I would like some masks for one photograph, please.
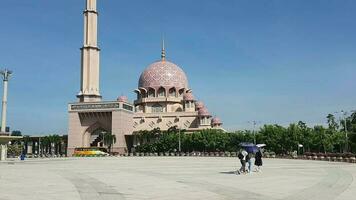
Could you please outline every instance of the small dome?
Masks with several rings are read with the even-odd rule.
[[[204,103],[200,101],[199,101],[195,103],[195,106],[198,110],[204,107]]]
[[[122,102],[128,102],[128,98],[125,96],[119,96],[117,99],[117,101]]]
[[[207,108],[206,107],[202,107],[204,108],[199,109],[198,114],[200,116],[211,116]]]
[[[184,93],[183,98],[183,100],[188,101],[194,101],[195,100],[194,95],[190,92],[186,93]]]
[[[221,118],[215,117],[212,119],[212,124],[215,125],[221,125],[222,123],[220,119]]]
[[[142,73],[139,79],[139,82],[138,87],[148,88],[152,88],[157,89],[161,87],[168,88],[174,87],[177,89],[188,88],[188,82],[187,77],[183,70],[180,67],[173,63],[165,60],[160,60],[149,65]]]

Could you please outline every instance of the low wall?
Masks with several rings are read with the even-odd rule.
[[[149,153],[137,152],[135,153],[130,153],[120,154],[120,156],[127,156],[125,157],[136,156],[146,157],[153,156],[165,156],[178,157],[182,156],[199,157],[237,157],[238,153],[236,152],[188,152],[190,153],[182,152],[181,153],[175,152],[171,152]],[[356,158],[355,156],[349,157],[334,157],[316,156],[312,156],[302,155],[293,157],[291,156],[265,155],[264,158],[291,159],[313,160],[323,161],[338,162],[356,163]]]

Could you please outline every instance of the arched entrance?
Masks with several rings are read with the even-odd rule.
[[[93,132],[91,133],[90,140],[90,147],[103,147],[103,133],[107,131],[101,128],[99,128],[97,129]]]
[[[103,147],[103,133],[111,131],[109,129],[104,126],[100,123],[96,122],[98,123],[95,123],[88,128],[87,129],[83,135],[83,147]]]

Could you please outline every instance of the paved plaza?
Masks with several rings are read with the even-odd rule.
[[[236,199],[272,200],[279,199],[296,200],[317,199],[329,200],[333,199],[342,200],[348,200],[355,199],[356,193],[356,164],[316,161],[273,159],[265,159],[263,172],[244,175],[235,175],[233,171],[239,166],[237,158],[211,157],[110,157],[106,158],[79,158],[35,159],[22,162],[16,161],[0,162],[0,200],[25,199],[37,200],[42,199],[89,200],[100,199],[104,200],[123,199]]]

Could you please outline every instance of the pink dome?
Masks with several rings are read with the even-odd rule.
[[[211,116],[207,108],[206,107],[204,107],[200,109],[199,110],[198,112],[199,116]]]
[[[125,96],[119,96],[117,99],[117,101],[122,102],[128,102],[128,98]]]
[[[175,64],[165,60],[161,60],[163,61],[158,61],[153,63],[146,68],[143,72],[140,77],[138,86],[140,87],[147,88],[151,87],[157,89],[160,87],[166,87],[164,88],[174,87],[178,89],[184,88],[188,88],[188,81],[186,76],[184,72],[180,67]]]
[[[221,118],[215,117],[212,119],[212,124],[215,125],[221,125],[222,123],[220,119]]]
[[[195,105],[196,109],[198,109],[198,110],[204,107],[204,103],[200,101],[196,102]]]
[[[190,92],[186,93],[184,93],[183,98],[183,100],[188,101],[194,101],[195,100],[194,95]]]

